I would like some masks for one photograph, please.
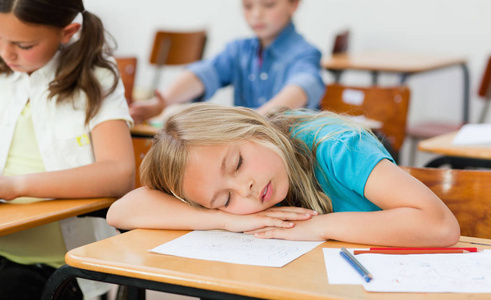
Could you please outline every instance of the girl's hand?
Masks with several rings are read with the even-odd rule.
[[[20,196],[21,195],[17,195],[16,186],[16,182],[15,177],[0,175],[0,198],[6,200],[12,200]]]
[[[247,234],[254,234],[254,236],[258,238],[271,239],[300,240],[309,241],[320,241],[325,240],[317,223],[319,216],[312,216],[310,219],[301,221],[295,221],[294,226],[282,228],[274,227],[268,227],[251,231],[244,232]]]
[[[296,225],[291,221],[298,221],[307,220],[318,214],[315,211],[308,209],[296,207],[273,207],[266,210],[252,214],[244,215],[240,215],[227,213],[224,228],[226,230],[236,232],[247,232],[257,230],[263,228],[291,228]]]

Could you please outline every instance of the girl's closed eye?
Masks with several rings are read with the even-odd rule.
[[[243,159],[242,155],[239,154],[239,157],[236,169],[236,173],[242,165],[243,161]]]
[[[228,207],[231,201],[231,191],[228,192],[227,200],[224,205],[225,208]]]
[[[32,48],[33,48],[34,45],[18,45],[16,46],[22,50],[28,50]]]

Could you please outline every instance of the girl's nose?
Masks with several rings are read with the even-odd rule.
[[[255,184],[254,180],[250,179],[246,180],[241,182],[240,181],[236,182],[236,186],[234,190],[242,197],[247,198],[252,196],[250,195],[254,195],[254,190]]]

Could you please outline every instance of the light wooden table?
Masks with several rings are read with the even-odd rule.
[[[94,198],[90,199],[61,199],[41,201],[26,203],[0,203],[0,236],[32,228],[71,217],[86,214],[107,208],[117,199],[113,198]]]
[[[442,155],[441,157],[437,157],[426,164],[425,167],[439,167],[443,165],[450,165],[451,168],[459,169],[472,168],[491,168],[491,147],[481,146],[458,146],[451,144],[458,131],[423,140],[418,143],[418,150]]]
[[[320,61],[322,66],[333,74],[336,82],[340,81],[342,71],[349,70],[367,71],[372,73],[372,82],[374,85],[378,83],[378,77],[379,73],[395,73],[400,74],[400,83],[404,84],[410,75],[442,69],[450,67],[461,67],[463,74],[463,117],[462,121],[464,124],[469,122],[469,103],[470,79],[466,59],[462,57],[439,55],[428,55],[405,53],[375,52],[368,52],[365,53],[336,54],[330,57],[324,58]]]
[[[131,133],[133,137],[154,137],[157,133],[159,129],[158,127],[153,126],[146,124],[136,124],[130,130]]]
[[[361,285],[329,285],[322,248],[327,247],[368,247],[368,246],[331,241],[325,242],[311,251],[281,268],[262,267],[184,258],[153,253],[148,250],[183,235],[188,231],[150,230],[134,230],[129,232],[81,247],[68,252],[65,259],[68,265],[61,267],[50,279],[42,299],[51,299],[58,287],[68,280],[78,277],[180,294],[211,299],[316,299],[417,299],[491,299],[491,294],[423,293],[370,293],[365,291]],[[491,248],[491,240],[462,237],[458,246]],[[485,243],[489,245],[474,245],[469,242]]]
[[[418,143],[418,150],[421,151],[451,156],[465,157],[483,159],[487,159],[491,160],[491,147],[487,146],[456,146],[451,143],[458,132],[458,131],[450,133],[423,140]]]

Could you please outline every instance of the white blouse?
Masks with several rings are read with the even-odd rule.
[[[93,163],[95,159],[91,143],[91,132],[93,128],[104,121],[113,120],[125,120],[130,126],[132,121],[124,94],[124,88],[120,79],[116,90],[105,98],[98,113],[92,118],[86,127],[85,122],[86,95],[82,92],[75,96],[74,104],[70,103],[56,104],[56,98],[48,99],[49,91],[49,83],[54,80],[59,53],[47,64],[31,74],[15,72],[9,75],[4,74],[0,75],[0,175],[5,167],[17,120],[26,104],[30,100],[32,118],[40,152],[46,171],[53,171],[74,168]],[[107,224],[106,220],[99,218],[79,218],[75,217],[60,221],[62,232],[67,250],[117,234],[115,229]],[[105,69],[101,68],[96,70],[96,76],[99,80],[103,89],[109,89],[113,81],[113,74]],[[87,297],[102,292],[93,286],[88,290],[83,283],[82,288]]]

